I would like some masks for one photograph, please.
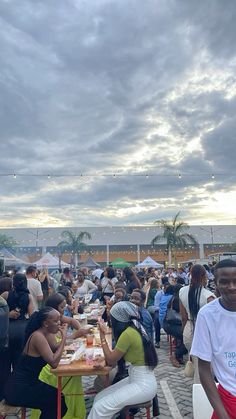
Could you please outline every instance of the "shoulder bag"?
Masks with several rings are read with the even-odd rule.
[[[181,325],[182,323],[182,319],[181,314],[174,309],[173,310],[172,304],[173,306],[173,300],[172,298],[171,304],[169,308],[167,308],[166,316],[165,317],[165,321],[166,321],[170,324],[174,324]]]

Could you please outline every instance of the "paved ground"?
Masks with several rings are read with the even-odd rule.
[[[174,419],[193,419],[192,410],[192,379],[185,377],[183,371],[185,367],[177,368],[173,367],[169,360],[169,344],[167,341],[166,335],[161,335],[161,348],[156,351],[158,351],[159,363],[155,371],[155,375],[157,379],[158,387],[158,397],[160,408],[160,414],[159,419],[173,418]]]
[[[157,419],[193,419],[192,410],[192,379],[186,378],[183,373],[184,367],[178,368],[173,367],[169,360],[169,344],[166,335],[161,335],[161,345],[160,349],[157,349],[158,353],[159,363],[155,370],[155,374],[158,385],[158,398],[160,409],[160,415]],[[84,377],[84,383],[85,387],[89,387],[93,385],[93,381],[92,377]],[[86,400],[87,411],[91,409],[92,402],[91,398]],[[140,414],[136,417],[143,417]]]

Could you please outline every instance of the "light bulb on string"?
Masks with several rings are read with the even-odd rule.
[[[179,172],[178,177],[180,180],[182,177],[182,176]]]
[[[13,174],[13,178],[16,179],[16,174]]]
[[[213,175],[212,173],[211,178],[214,179],[215,177],[214,173]]]

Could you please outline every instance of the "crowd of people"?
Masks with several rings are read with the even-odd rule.
[[[157,391],[157,381],[153,373],[158,361],[158,349],[161,345],[161,330],[174,340],[175,348],[169,360],[175,368],[179,368],[190,358],[194,367],[194,382],[202,384],[215,411],[214,418],[227,419],[236,418],[236,353],[234,347],[234,323],[236,319],[236,262],[232,260],[225,260],[212,267],[190,264],[186,267],[157,270],[150,268],[140,271],[129,267],[117,270],[110,266],[93,272],[85,268],[72,271],[66,267],[63,272],[57,271],[52,278],[46,268],[40,271],[34,266],[29,266],[25,273],[17,272],[11,277],[4,275],[0,278],[0,314],[1,326],[0,349],[1,376],[0,383],[0,399],[5,398],[8,403],[32,408],[32,418],[53,419],[57,417],[56,377],[51,373],[51,367],[56,368],[60,361],[69,331],[72,340],[90,333],[90,327],[81,327],[79,321],[74,318],[75,314],[82,313],[86,302],[98,300],[104,305],[103,320],[98,322],[102,349],[106,363],[113,367],[110,380],[112,385],[105,389],[100,388],[88,417],[89,419],[110,418],[122,411],[128,405],[155,400]],[[86,414],[81,377],[64,378],[63,388],[76,389],[80,396],[62,397],[62,414],[64,418],[84,419]],[[112,348],[108,345],[105,334],[104,321],[112,328],[113,343]],[[218,392],[215,382],[219,382]]]

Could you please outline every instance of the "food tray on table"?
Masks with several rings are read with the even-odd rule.
[[[74,361],[81,359],[84,356],[86,348],[84,344],[80,345],[78,348],[73,350],[72,348],[74,344],[71,345],[65,348],[62,357],[59,363],[61,365],[67,365]]]

